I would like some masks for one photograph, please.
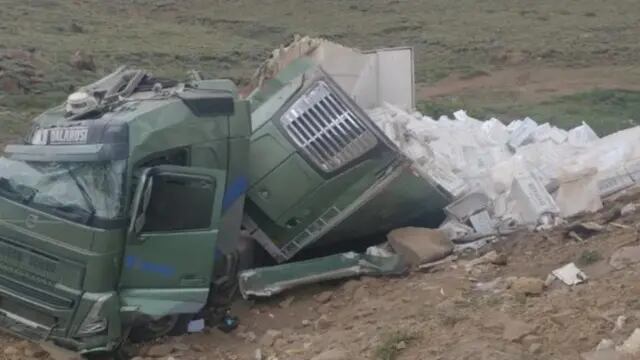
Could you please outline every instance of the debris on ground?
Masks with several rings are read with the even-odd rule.
[[[406,272],[406,263],[400,255],[386,256],[378,256],[348,252],[350,253],[339,254],[303,261],[252,269],[241,272],[238,276],[241,294],[246,298],[250,296],[269,297],[296,286],[365,275],[377,276],[384,275],[400,275]],[[318,297],[319,302],[328,302],[330,298],[329,293]]]
[[[387,240],[396,253],[400,254],[407,263],[414,266],[439,260],[444,258],[453,252],[453,245],[443,232],[436,229],[432,229],[411,227],[392,230],[387,236]]]
[[[579,284],[587,280],[587,275],[583,272],[573,263],[569,263],[562,267],[557,269],[552,272],[553,276],[554,276],[564,282],[565,284],[570,286]]]

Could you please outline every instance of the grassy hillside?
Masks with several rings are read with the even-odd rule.
[[[427,86],[447,77],[456,76],[462,79],[488,75],[505,68],[522,67],[533,69],[540,67],[571,68],[598,66],[635,66],[640,56],[640,44],[637,40],[640,10],[636,0],[617,0],[613,3],[596,0],[540,0],[535,2],[506,0],[462,1],[434,0],[325,0],[321,1],[285,0],[0,0],[0,80],[8,74],[22,79],[23,85],[0,87],[0,118],[4,138],[22,129],[26,119],[51,104],[62,100],[70,90],[108,72],[123,63],[139,65],[166,76],[183,77],[187,69],[198,68],[209,76],[226,77],[241,82],[248,78],[257,64],[274,48],[291,39],[295,33],[326,37],[359,48],[407,45],[416,47],[416,79]],[[580,116],[592,114],[589,108],[600,106],[601,94],[597,92],[567,96],[521,105],[517,96],[506,101],[504,94],[471,93],[460,97],[451,95],[426,99],[425,107],[446,108],[467,105],[474,111],[515,117],[528,112],[565,124],[574,123]],[[620,116],[630,117],[638,106],[638,94],[624,92],[612,95],[616,102],[605,101],[596,113],[618,111],[618,101],[622,101]],[[94,57],[96,70],[75,70],[68,60],[79,49]],[[35,74],[25,74],[23,60],[1,56],[9,49],[21,49],[29,54],[27,62]],[[604,97],[612,92],[605,88]]]

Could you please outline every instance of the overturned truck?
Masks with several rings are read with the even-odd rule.
[[[253,266],[254,251],[258,243],[278,262],[288,261],[304,247],[341,242],[429,218],[447,203],[439,188],[414,173],[410,162],[371,121],[364,108],[388,102],[407,109],[413,106],[413,74],[411,49],[398,49],[361,53],[331,45],[316,44],[304,54],[276,64],[283,67],[271,74],[262,73],[243,97],[231,82],[224,80],[204,80],[196,73],[186,83],[158,78],[145,71],[124,67],[70,95],[65,103],[38,115],[23,144],[7,146],[0,166],[0,327],[34,341],[49,341],[82,354],[116,350],[126,338],[142,340],[184,330],[187,322],[206,307],[225,307],[237,288],[237,272]],[[350,51],[351,61],[332,62],[332,52]]]

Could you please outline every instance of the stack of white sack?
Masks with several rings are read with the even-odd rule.
[[[472,118],[461,110],[454,113],[454,118],[443,116],[436,120],[418,113],[408,113],[392,105],[386,104],[369,112],[372,119],[382,130],[413,163],[415,171],[448,196],[452,203],[445,209],[448,217],[441,227],[454,240],[465,241],[506,232],[521,226],[532,228],[549,228],[560,223],[566,218],[582,213],[598,211],[602,206],[602,198],[623,190],[640,182],[640,127],[635,127],[601,138],[585,123],[568,131],[547,124],[539,124],[529,118],[513,121],[507,125],[494,118],[484,121]]]

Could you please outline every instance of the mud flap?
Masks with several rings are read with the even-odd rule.
[[[248,270],[239,273],[239,284],[242,295],[246,298],[251,296],[268,297],[282,292],[293,287],[325,281],[360,276],[360,275],[383,276],[403,275],[407,270],[407,266],[400,256],[396,255],[386,256],[378,256],[349,252],[310,260]]]

